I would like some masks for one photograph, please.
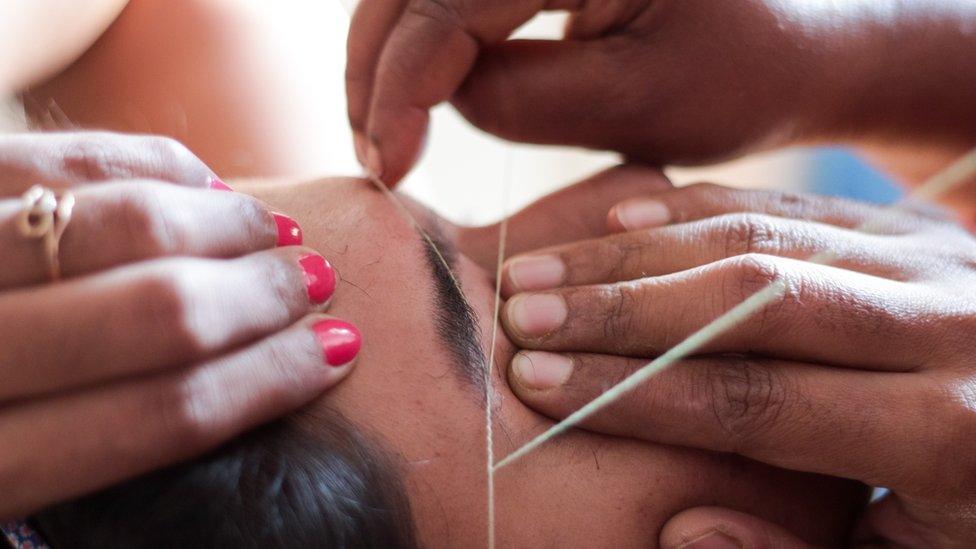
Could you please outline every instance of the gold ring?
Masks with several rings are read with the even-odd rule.
[[[40,185],[34,185],[22,195],[22,210],[17,220],[17,227],[22,236],[33,239],[42,239],[48,261],[50,278],[53,282],[61,278],[59,251],[60,240],[70,220],[75,203],[74,195],[70,193],[64,193],[59,196],[51,189]]]

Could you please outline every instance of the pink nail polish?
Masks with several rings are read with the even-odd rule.
[[[301,245],[303,241],[302,230],[295,220],[282,214],[272,212],[276,225],[277,225],[278,237],[277,246],[288,246]]]
[[[327,319],[314,324],[313,329],[322,347],[326,364],[332,366],[342,366],[351,362],[358,354],[361,348],[362,338],[358,329],[350,323],[335,319]]]
[[[334,270],[327,260],[320,255],[312,254],[308,254],[303,256],[299,259],[299,263],[304,273],[308,295],[311,301],[316,304],[323,304],[333,295],[336,285],[336,276]]]
[[[233,189],[227,185],[214,175],[210,180],[209,188],[215,190],[229,191],[233,191]]]

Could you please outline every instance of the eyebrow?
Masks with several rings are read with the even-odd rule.
[[[452,272],[457,272],[457,250],[453,243],[446,239],[438,222],[430,216],[420,216],[426,236],[418,230],[418,234],[424,246],[426,264],[429,268],[434,286],[435,312],[435,330],[438,337],[450,353],[455,374],[460,380],[484,395],[484,378],[487,361],[483,348],[475,312],[461,291]]]

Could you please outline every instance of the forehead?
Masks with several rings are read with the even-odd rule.
[[[260,196],[298,221],[304,230],[305,244],[320,251],[338,268],[342,281],[328,313],[355,322],[364,335],[364,345],[352,375],[314,404],[337,409],[355,425],[384,444],[400,458],[419,527],[426,523],[431,501],[441,505],[482,501],[483,486],[473,477],[484,473],[484,411],[481,399],[457,376],[450,353],[437,336],[435,325],[438,305],[423,242],[409,222],[385,196],[360,180],[343,180],[335,183],[304,184],[299,188],[282,189]],[[461,256],[456,273],[479,319],[485,319],[493,293],[489,279],[470,262]]]

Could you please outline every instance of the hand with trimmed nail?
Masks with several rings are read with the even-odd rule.
[[[230,192],[203,163],[176,142],[165,138],[96,133],[0,135],[0,436],[0,518],[14,517],[207,451],[244,430],[298,408],[348,374],[362,341],[353,325],[321,314],[336,287],[336,274],[323,256],[301,246],[301,230],[295,222],[243,194]],[[63,227],[53,259],[41,239],[24,236],[22,193],[39,184],[64,200],[74,196],[74,209],[57,221]],[[52,258],[61,279],[52,283]]]
[[[881,540],[899,546],[965,546],[976,537],[976,362],[976,238],[931,212],[882,213],[882,208],[836,199],[728,189],[712,185],[694,185],[619,204],[610,212],[610,226],[627,232],[514,257],[505,264],[502,283],[507,302],[501,315],[506,331],[523,350],[512,361],[508,379],[515,393],[528,405],[553,418],[563,418],[775,279],[789,283],[785,295],[585,422],[582,427],[604,433],[742,455],[774,466],[860,480],[870,486],[890,488],[891,494],[869,506],[854,534],[854,542]],[[665,538],[684,542],[714,530],[746,542],[789,539],[781,528],[726,510],[700,509],[677,519]],[[825,249],[836,254],[829,266],[804,260]],[[868,235],[853,228],[880,219],[882,229]]]
[[[900,0],[653,0],[361,0],[350,25],[346,79],[349,115],[360,163],[388,184],[396,184],[414,164],[424,144],[431,106],[450,100],[474,125],[503,138],[525,142],[580,146],[617,151],[648,164],[691,163],[726,158],[749,150],[800,141],[869,137],[938,136],[940,143],[969,147],[976,124],[976,102],[972,101],[974,33],[961,31],[976,20],[974,3],[955,0],[908,2]],[[572,14],[563,40],[509,40],[514,31],[544,10],[566,10]]]

